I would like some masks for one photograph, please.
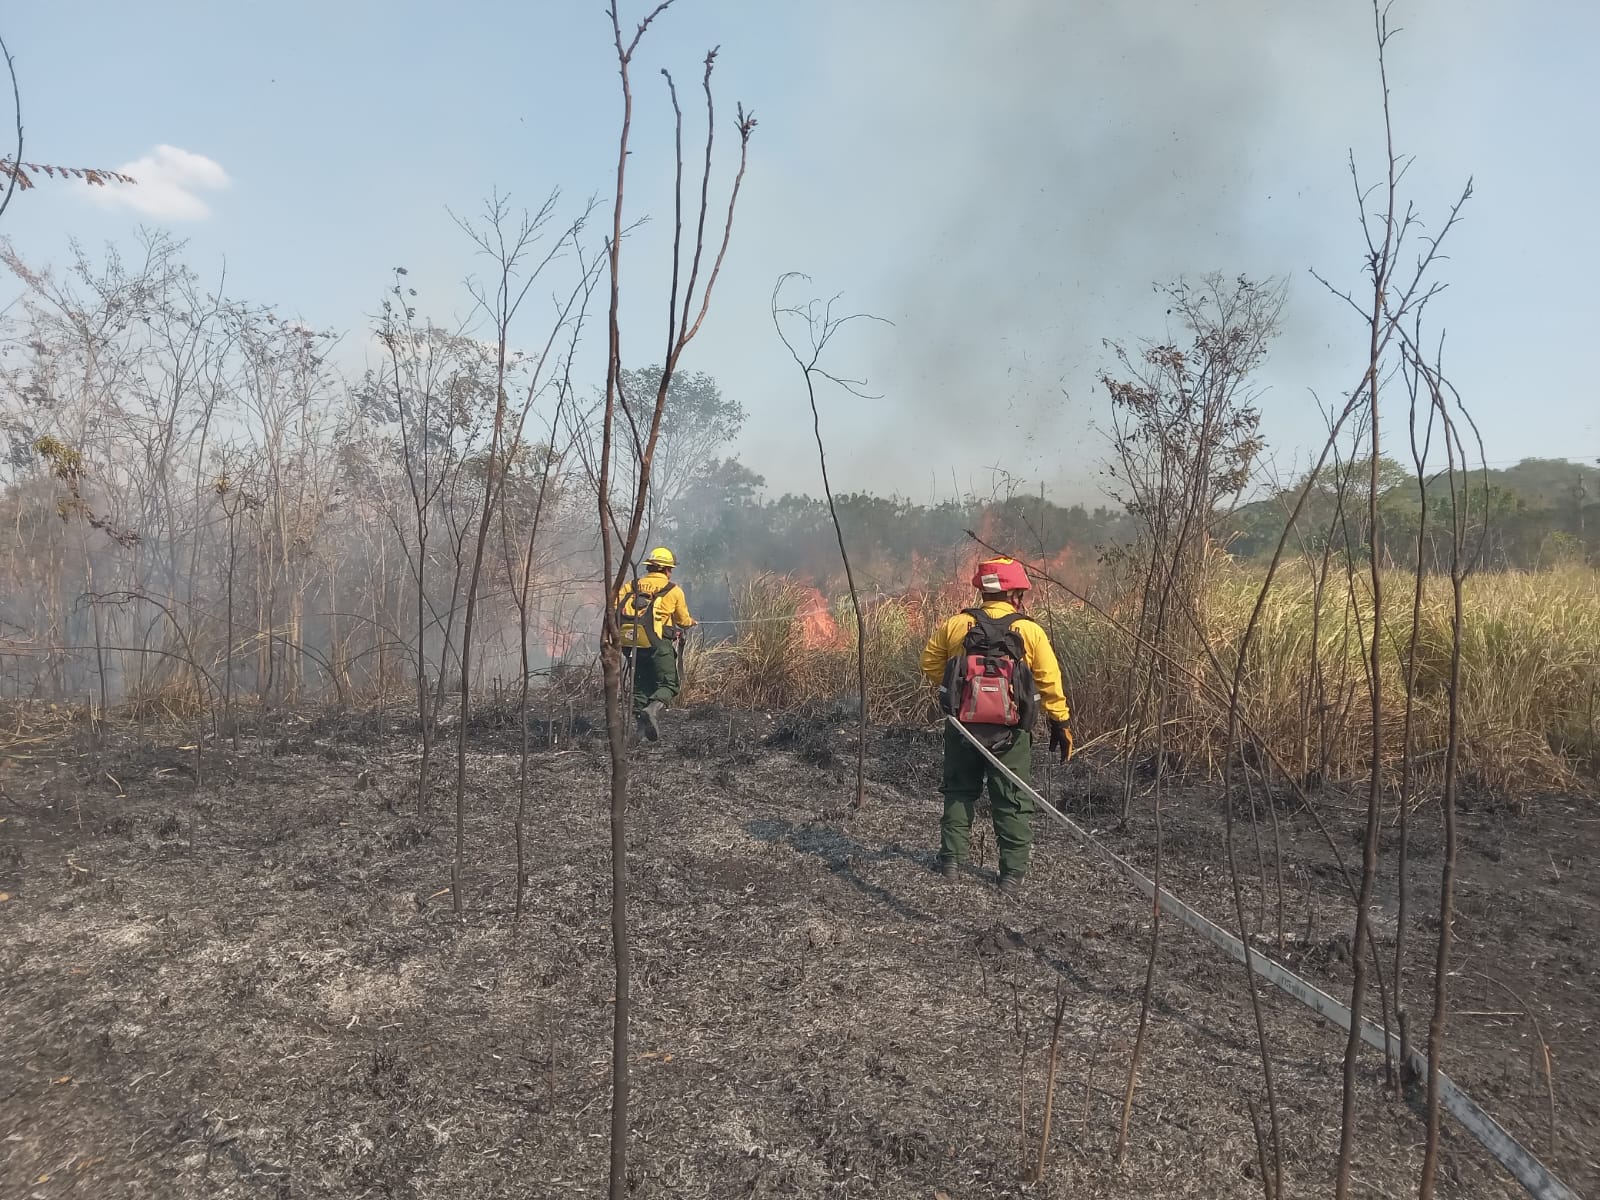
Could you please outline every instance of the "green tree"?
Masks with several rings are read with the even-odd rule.
[[[661,417],[661,427],[651,471],[650,529],[661,532],[682,527],[680,507],[694,482],[717,462],[720,451],[741,432],[747,415],[741,404],[724,396],[714,379],[705,372],[676,372],[671,379]],[[619,389],[630,416],[641,423],[648,420],[649,404],[657,393],[661,376],[659,365],[620,372]],[[629,421],[622,421],[620,433],[624,439],[631,437]],[[638,431],[641,440],[648,437],[648,428],[641,424]]]

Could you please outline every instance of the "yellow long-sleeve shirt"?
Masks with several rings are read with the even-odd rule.
[[[652,601],[651,606],[656,638],[660,638],[669,624],[678,628],[691,628],[695,623],[688,609],[683,587],[673,586],[669,594],[661,596],[673,582],[667,572],[649,571],[638,580],[625,583],[618,592],[614,602],[618,605],[633,593],[636,581],[640,594],[660,598]],[[650,644],[649,639],[642,634],[633,641],[624,640],[625,645],[645,646]]]
[[[1059,663],[1045,630],[1030,618],[1025,617],[1013,626],[1023,644],[1025,660],[1033,676],[1044,712],[1052,720],[1066,722],[1070,717],[1070,710],[1064,690]],[[968,613],[962,612],[953,616],[934,632],[922,651],[921,668],[926,678],[937,686],[942,683],[947,661],[960,653],[964,639],[975,623]],[[991,618],[1000,619],[1018,610],[1005,601],[989,601],[982,604],[982,611]]]

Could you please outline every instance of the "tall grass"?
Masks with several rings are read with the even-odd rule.
[[[1577,776],[1600,774],[1600,571],[1580,566],[1539,572],[1480,574],[1467,580],[1462,709],[1465,776],[1480,788],[1500,791],[1572,785]],[[1274,758],[1298,769],[1308,742],[1324,779],[1354,778],[1365,774],[1366,748],[1359,712],[1367,698],[1367,670],[1358,629],[1371,620],[1370,596],[1339,583],[1324,590],[1315,653],[1325,686],[1310,697],[1314,584],[1308,571],[1293,567],[1283,570],[1266,603],[1245,667],[1245,717]],[[789,577],[765,576],[747,583],[734,597],[735,637],[703,648],[690,664],[694,696],[770,709],[853,703],[855,635],[846,600],[833,603],[833,637],[820,639],[803,618],[819,607],[815,590]],[[1189,771],[1206,774],[1220,763],[1223,718],[1208,684],[1231,667],[1260,582],[1255,568],[1217,564],[1205,589],[1204,646],[1174,674],[1180,681],[1167,718],[1166,746]],[[1097,613],[1046,588],[1035,590],[1031,613],[1048,629],[1062,665],[1081,745],[1130,721],[1126,681],[1141,650]],[[920,723],[936,717],[932,691],[919,674],[920,651],[935,626],[971,600],[964,591],[877,599],[867,613],[868,712],[879,723]],[[1415,741],[1422,771],[1440,766],[1446,734],[1450,607],[1448,579],[1430,579],[1425,590],[1418,653]],[[1399,762],[1408,624],[1391,621],[1380,660],[1391,714],[1385,752]],[[1122,596],[1095,597],[1113,615],[1127,610]],[[1410,577],[1395,574],[1394,593],[1410,589]],[[1153,747],[1153,729],[1135,734]]]

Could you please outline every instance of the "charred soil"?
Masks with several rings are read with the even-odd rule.
[[[558,1197],[597,1193],[605,1171],[611,990],[604,750],[592,729],[541,721],[529,771],[527,910],[513,923],[512,823],[518,792],[517,722],[475,721],[470,755],[466,913],[450,909],[446,796],[416,811],[416,741],[377,722],[325,720],[204,757],[199,787],[185,739],[132,729],[51,757],[11,761],[0,802],[0,981],[7,1035],[0,1042],[0,1197]],[[1117,1127],[1149,941],[1149,906],[1042,818],[1034,869],[1020,904],[996,895],[990,838],[957,882],[935,876],[940,739],[926,730],[875,730],[867,809],[848,813],[854,734],[847,721],[702,709],[669,714],[665,742],[638,750],[631,813],[635,975],[632,1194],[642,1197],[1260,1196],[1248,1101],[1261,1102],[1261,1070],[1242,969],[1167,921],[1125,1163],[1114,1165]],[[1580,1194],[1600,1191],[1600,809],[1547,797],[1516,814],[1488,805],[1465,813],[1448,1072]],[[1236,814],[1252,936],[1335,995],[1348,999],[1351,903],[1328,844],[1294,800],[1265,796]],[[1336,1154],[1342,1036],[1285,998],[1264,990],[1286,1184],[1292,1195],[1325,1193]],[[1362,1057],[1357,1194],[1400,1196],[1414,1190],[1424,1128],[1414,1097],[1387,1089],[1381,1055]],[[1226,926],[1233,922],[1217,796],[1197,787],[1168,798],[1165,884]],[[1441,841],[1436,810],[1413,816],[1412,956],[1405,991],[1414,1037],[1426,1031]],[[1520,1196],[1517,1186],[1447,1118],[1444,1195]],[[1088,768],[1039,767],[1035,779],[1087,824],[1113,826]],[[1052,1015],[1065,997],[1048,1168],[1041,1184],[1019,1181],[1036,1159]],[[1359,863],[1357,806],[1330,793],[1317,802],[1341,855]],[[1130,832],[1106,831],[1112,846],[1148,866],[1153,846],[1144,814]],[[1396,928],[1392,893],[1373,917],[1389,976]],[[1386,879],[1398,847],[1385,828]],[[1282,844],[1281,943],[1276,858]]]

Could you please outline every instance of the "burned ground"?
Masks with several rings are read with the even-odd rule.
[[[591,731],[541,727],[530,766],[527,911],[512,923],[518,735],[513,723],[475,722],[469,770],[467,913],[451,913],[444,799],[415,814],[415,742],[375,723],[322,719],[205,759],[201,788],[184,738],[129,730],[97,748],[11,764],[0,803],[0,976],[8,1032],[0,1049],[0,1196],[470,1197],[595,1195],[605,1170],[611,1000],[604,753]],[[1261,1068],[1242,969],[1169,921],[1125,1163],[1115,1165],[1117,1125],[1149,940],[1148,906],[1118,878],[1045,826],[1024,904],[1001,903],[983,861],[952,885],[929,872],[937,819],[938,736],[918,729],[875,732],[867,810],[847,815],[853,735],[827,720],[699,709],[671,716],[668,742],[639,750],[631,811],[635,990],[632,1189],[636,1196],[1259,1196],[1248,1101],[1262,1102]],[[1448,1071],[1581,1194],[1600,1189],[1599,814],[1591,805],[1548,797],[1515,814],[1491,805],[1466,812]],[[1255,882],[1284,843],[1284,956],[1335,995],[1348,988],[1349,902],[1325,841],[1290,797],[1262,798],[1255,817],[1239,814],[1247,919],[1277,949],[1278,893]],[[1328,1192],[1338,1135],[1341,1035],[1275,994],[1263,993],[1289,1194]],[[1356,1195],[1401,1196],[1414,1188],[1423,1130],[1415,1102],[1388,1094],[1379,1055],[1363,1056]],[[1217,799],[1193,790],[1167,804],[1166,883],[1223,924],[1233,924]],[[1447,1119],[1443,1194],[1518,1196],[1510,1179]],[[1065,999],[1047,1180],[1020,1185],[1024,1096],[1029,1161],[1035,1154],[1056,1000]],[[1041,768],[1043,784],[1089,825],[1112,825],[1087,768]],[[1430,913],[1442,849],[1436,813],[1421,811],[1413,842],[1417,914]],[[1417,920],[1407,997],[1418,1037],[1426,1023],[1432,932]],[[1318,806],[1348,862],[1358,859],[1356,806],[1330,794]],[[1144,821],[1110,844],[1148,865],[1153,847]],[[1395,934],[1392,903],[1375,914],[1386,957]]]

